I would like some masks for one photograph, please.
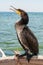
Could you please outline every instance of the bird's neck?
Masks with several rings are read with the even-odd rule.
[[[16,23],[19,25],[27,25],[28,23],[28,19],[21,18],[19,22]]]
[[[27,23],[28,25],[28,20],[23,18],[21,18],[15,25],[16,30],[18,31],[22,31],[25,26],[26,28]]]

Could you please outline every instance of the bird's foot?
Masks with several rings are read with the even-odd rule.
[[[23,54],[19,55],[21,54],[16,54],[16,57],[20,58],[26,56],[26,53]]]
[[[20,54],[16,54],[16,56],[18,59],[22,57]]]
[[[13,51],[15,52],[15,55],[18,59],[20,55],[20,52],[18,51]]]

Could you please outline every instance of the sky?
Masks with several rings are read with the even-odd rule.
[[[0,11],[10,11],[10,7],[11,5],[15,7],[15,8],[19,8],[24,10],[28,12],[43,12],[43,0],[0,0]]]

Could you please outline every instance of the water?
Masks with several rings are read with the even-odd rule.
[[[21,17],[16,14],[12,12],[0,12],[0,48],[2,48],[6,54],[6,55],[9,54],[7,55],[15,54],[11,51],[14,50],[20,50],[22,54],[23,50],[19,43],[17,39],[15,28],[14,26],[16,22],[16,21]],[[38,13],[34,12],[36,13],[32,12],[34,13],[30,12],[32,13],[28,13],[29,17],[29,21],[28,25],[33,32],[36,36],[38,40],[39,44],[39,54],[43,54],[43,13],[41,12],[42,13]]]

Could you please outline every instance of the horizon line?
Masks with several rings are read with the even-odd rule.
[[[43,11],[25,11],[28,12],[39,12],[39,13],[43,12]],[[12,12],[10,11],[0,11],[1,12]],[[11,11],[14,13],[16,12]]]

